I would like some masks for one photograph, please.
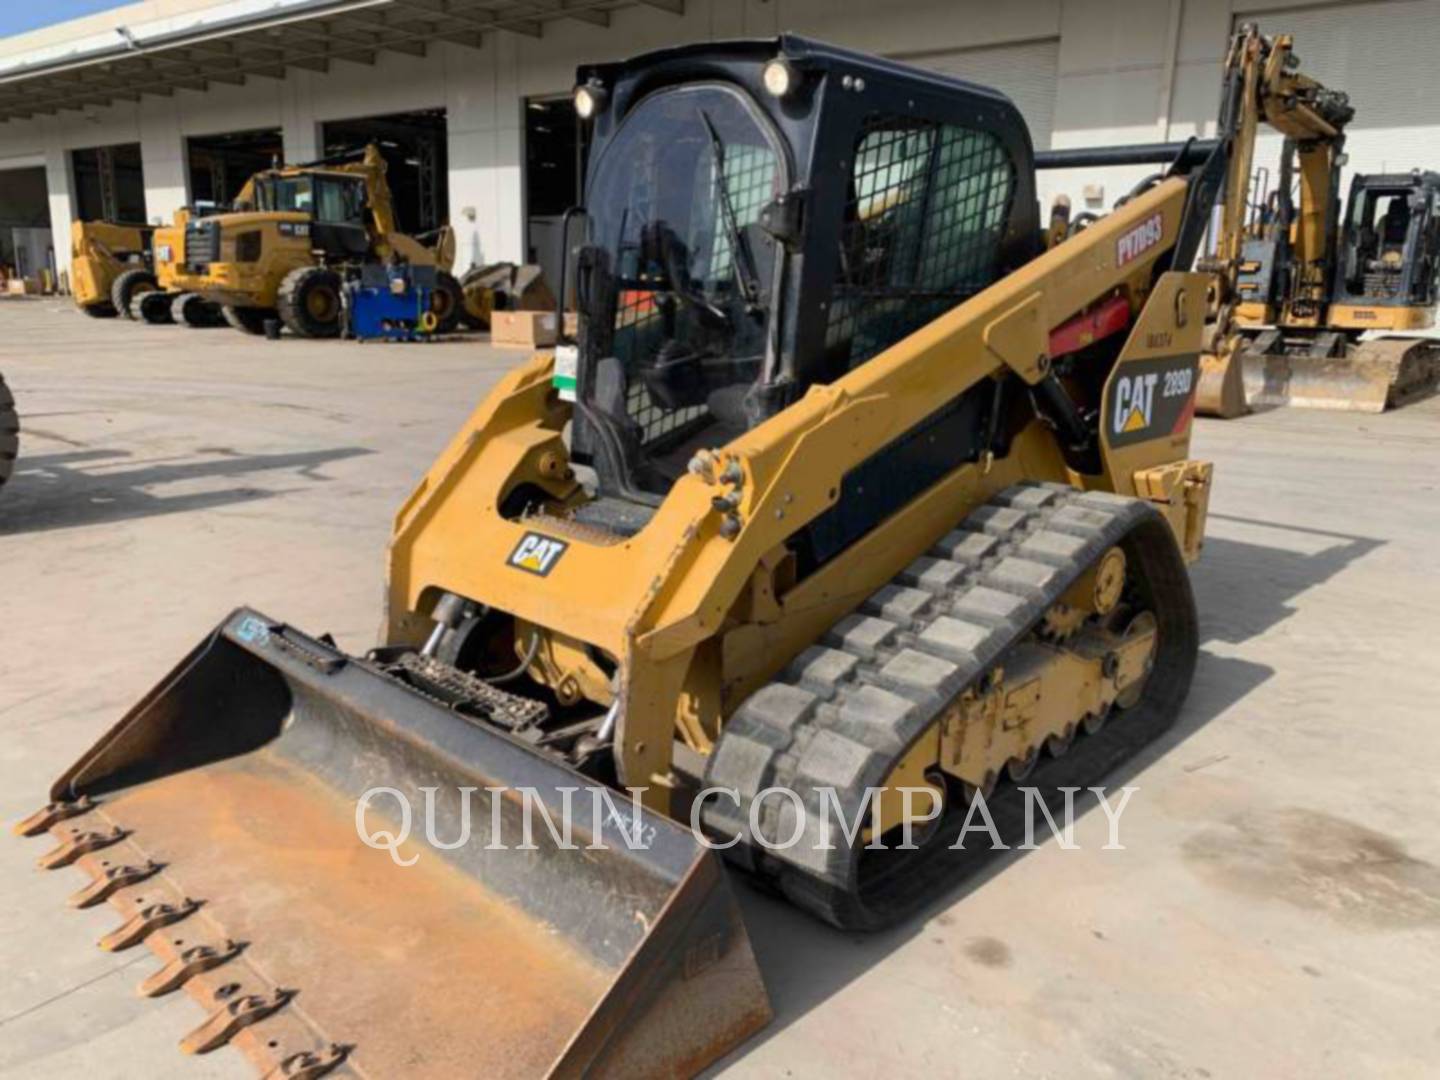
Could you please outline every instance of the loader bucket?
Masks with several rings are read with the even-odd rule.
[[[377,662],[359,659],[243,608],[228,618],[54,785],[51,804],[16,828],[30,836],[49,831],[59,844],[40,860],[47,867],[74,865],[87,872],[72,906],[108,903],[122,914],[100,945],[116,951],[145,943],[161,961],[138,988],[152,997],[185,989],[210,1015],[182,1040],[181,1049],[202,1053],[233,1042],[268,1077],[390,1077],[685,1076],[696,1072],[769,1022],[769,1002],[719,859],[682,826],[588,780],[505,734],[481,727],[401,682]],[[571,846],[562,843],[566,798],[573,808]],[[361,843],[360,826],[374,843],[394,835],[393,851]],[[465,792],[469,788],[471,837],[464,844]],[[401,796],[413,808],[405,841]],[[428,790],[433,840],[424,838]],[[523,830],[527,800],[533,829]]]
[[[1440,343],[1423,339],[1385,338],[1357,343],[1337,356],[1300,356],[1246,351],[1243,366],[1246,398],[1254,405],[1298,407],[1376,413],[1398,406],[1434,390],[1440,373]]]
[[[1233,352],[1218,354],[1202,353],[1200,359],[1200,375],[1197,388],[1196,411],[1199,415],[1229,419],[1244,415],[1248,411],[1240,364]]]

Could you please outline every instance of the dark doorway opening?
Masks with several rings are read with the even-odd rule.
[[[281,129],[271,128],[212,135],[190,137],[187,141],[190,203],[197,206],[209,205],[218,206],[231,203],[250,176],[277,163],[285,163]]]
[[[526,261],[542,265],[548,282],[558,283],[560,255],[560,224],[565,210],[580,203],[589,149],[589,129],[578,119],[570,96],[533,97],[525,102],[525,137]]]
[[[103,220],[128,224],[146,224],[144,181],[140,143],[132,143],[74,150],[71,154],[75,209],[79,219],[84,221]]]
[[[363,151],[368,143],[377,143],[387,163],[387,180],[395,200],[397,220],[401,231],[413,235],[429,232],[449,222],[448,189],[448,163],[445,109],[437,109],[327,122],[322,125],[323,158],[330,158]]]
[[[47,182],[44,167],[38,166],[0,171],[0,266],[22,277],[33,276],[41,269],[53,266],[53,239],[50,225]]]

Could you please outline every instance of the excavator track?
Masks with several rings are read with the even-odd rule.
[[[883,785],[907,752],[967,690],[980,685],[1016,645],[1044,633],[1043,618],[1079,578],[1114,545],[1125,551],[1131,570],[1131,603],[1154,614],[1158,628],[1156,653],[1140,699],[1116,722],[1081,740],[1065,757],[1038,768],[1027,782],[1039,788],[1065,782],[1095,783],[1170,724],[1184,699],[1195,667],[1198,639],[1194,601],[1183,559],[1159,511],[1142,500],[1048,484],[1023,484],[1008,489],[966,517],[959,526],[795,660],[780,676],[750,696],[732,716],[711,756],[705,784],[738,790],[740,802],[706,801],[704,824],[716,835],[739,839],[725,854],[819,917],[844,929],[878,929],[905,917],[963,875],[965,852],[948,849],[963,828],[968,802],[954,798],[926,840],[914,851],[866,852],[863,837],[848,847],[842,834],[828,851],[820,847],[819,813],[807,813],[800,843],[786,849],[765,848],[748,833],[751,805],[767,786],[792,789],[810,811],[818,811],[825,788],[834,789],[846,821],[856,821],[866,805],[866,789]],[[772,845],[794,833],[793,803],[771,797],[760,807],[760,831]]]

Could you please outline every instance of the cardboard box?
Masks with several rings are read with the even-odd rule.
[[[33,278],[10,278],[7,283],[7,292],[12,295],[41,295],[41,286],[39,281]]]
[[[535,348],[553,346],[556,341],[556,316],[554,311],[543,312],[533,311],[498,311],[491,314],[491,343],[495,345]]]

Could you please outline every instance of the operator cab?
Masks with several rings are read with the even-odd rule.
[[[786,35],[777,40],[683,47],[579,71],[576,106],[594,127],[584,209],[566,244],[576,244],[575,279],[579,324],[572,457],[596,471],[600,497],[576,514],[617,532],[635,532],[700,449],[717,449],[798,399],[809,386],[839,378],[1036,255],[1039,235],[1029,134],[1013,103],[996,91]]]
[[[1334,302],[1380,306],[1432,306],[1436,300],[1437,272],[1440,268],[1440,174],[1416,171],[1409,174],[1356,176],[1352,182],[1335,291]]]
[[[259,211],[304,213],[310,216],[310,234],[313,247],[336,259],[362,258],[371,249],[367,215],[368,195],[364,177],[343,173],[306,172],[295,174],[273,173],[256,178],[255,186],[255,206]]]

